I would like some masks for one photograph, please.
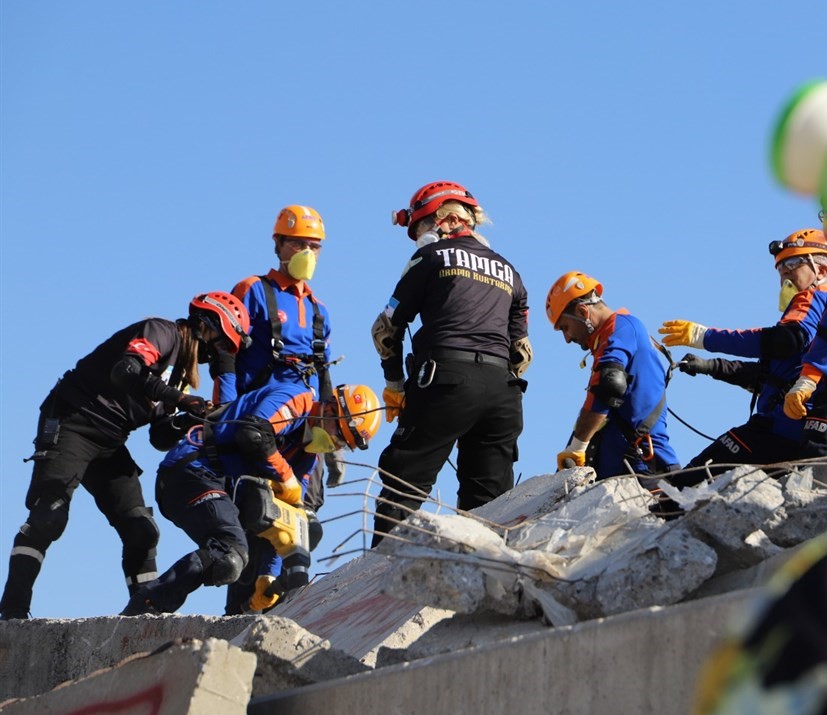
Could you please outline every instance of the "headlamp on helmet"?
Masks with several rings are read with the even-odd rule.
[[[823,231],[812,228],[808,228],[795,232],[782,241],[777,240],[769,243],[769,252],[775,259],[776,268],[783,260],[796,256],[816,254],[827,254],[827,240]]]

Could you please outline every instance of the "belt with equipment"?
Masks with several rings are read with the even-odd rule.
[[[470,362],[478,364],[487,364],[496,366],[508,370],[510,369],[510,363],[508,359],[484,353],[447,348],[434,348],[427,352],[428,358],[438,361],[440,360]]]

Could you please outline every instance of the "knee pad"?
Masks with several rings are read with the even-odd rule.
[[[267,420],[253,416],[249,416],[241,419],[234,437],[237,448],[247,458],[255,461],[264,460],[277,449],[277,443],[273,427]]]
[[[56,499],[38,499],[32,508],[27,522],[21,527],[20,532],[28,537],[34,542],[45,547],[60,537],[64,531],[68,522],[69,506],[69,500],[65,497],[60,497]]]
[[[235,582],[240,576],[248,561],[248,555],[246,551],[240,551],[236,546],[230,546],[224,552],[214,548],[208,549],[199,549],[196,553],[202,563],[205,585],[218,586],[226,585]]]
[[[152,515],[152,510],[145,506],[138,506],[128,511],[117,519],[113,525],[122,540],[125,551],[135,550],[148,551],[154,549],[159,540],[160,530]]]

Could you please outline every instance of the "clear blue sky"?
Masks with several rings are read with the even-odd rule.
[[[278,210],[287,203],[309,203],[326,219],[328,237],[312,286],[333,315],[333,353],[346,355],[333,379],[383,386],[369,328],[389,296],[414,245],[388,219],[425,182],[447,178],[467,185],[495,221],[485,235],[520,271],[529,292],[531,338],[534,346],[517,471],[524,478],[552,471],[583,399],[587,374],[577,366],[583,354],[552,331],[543,311],[552,280],[571,269],[586,271],[603,281],[608,305],[627,308],[655,331],[664,319],[685,318],[716,327],[758,327],[776,322],[778,284],[766,244],[817,221],[816,200],[792,195],[773,183],[767,147],[775,115],[795,86],[825,73],[824,2],[575,3],[479,1],[397,3],[141,2],[3,0],[0,6],[1,171],[0,578],[4,583],[13,534],[27,516],[23,504],[39,405],[58,377],[115,330],[145,316],[180,317],[196,292],[230,288],[242,278],[272,266],[271,228]],[[78,617],[117,613],[126,602],[117,537],[82,488],[73,500],[68,531],[48,552],[31,610],[37,617]],[[671,409],[703,431],[716,435],[748,417],[748,394],[708,379],[677,375],[668,391]],[[141,429],[128,442],[143,471],[144,492],[151,503],[159,458]],[[184,534],[161,517],[160,569],[194,548]],[[182,612],[221,614],[224,592],[207,587],[191,597]],[[671,419],[672,439],[684,463],[707,442]],[[355,515],[332,523],[316,556],[322,556],[362,523]],[[321,518],[360,509],[360,501],[330,491]],[[375,465],[393,430],[385,424],[370,449],[355,458]],[[437,483],[443,500],[455,502],[455,476],[448,467]],[[351,467],[349,478],[370,474]]]

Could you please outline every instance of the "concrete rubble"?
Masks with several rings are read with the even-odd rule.
[[[509,493],[471,513],[441,515],[419,512],[401,525],[379,547],[333,571],[266,616],[101,618],[72,621],[0,622],[0,698],[31,696],[114,664],[128,656],[182,638],[220,638],[258,657],[252,688],[254,697],[314,688],[338,678],[361,678],[370,671],[467,649],[494,647],[549,633],[548,626],[573,627],[582,622],[668,606],[759,585],[793,548],[827,529],[827,487],[805,469],[774,479],[755,467],[740,467],[708,484],[680,491],[663,484],[663,489],[683,510],[669,521],[652,514],[653,497],[632,476],[595,482],[593,470],[581,467],[524,481]]]
[[[253,676],[256,666],[256,655],[246,653],[222,640],[211,638],[204,641],[173,642],[158,652],[131,657],[117,666],[95,672],[82,679],[70,682],[41,695],[0,704],[0,709],[7,715],[74,715],[78,713],[150,713],[154,715],[245,715],[251,697]]]

